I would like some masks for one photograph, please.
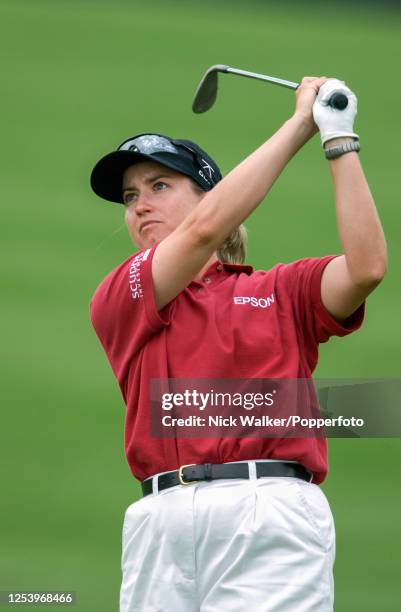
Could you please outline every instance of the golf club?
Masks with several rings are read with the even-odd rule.
[[[195,93],[192,105],[193,112],[200,113],[207,111],[212,107],[217,97],[218,81],[218,72],[233,74],[265,81],[295,90],[299,87],[300,83],[290,81],[270,76],[265,75],[242,70],[223,65],[214,65],[207,70],[202,79]],[[346,95],[341,93],[333,93],[328,103],[332,107],[338,110],[342,110],[346,108],[348,104],[348,100]]]

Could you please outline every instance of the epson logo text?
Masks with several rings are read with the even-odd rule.
[[[273,292],[271,295],[265,298],[261,298],[244,296],[238,296],[233,298],[235,304],[245,305],[248,304],[256,308],[258,307],[263,308],[267,308],[271,306],[271,305],[275,303],[275,297]]]

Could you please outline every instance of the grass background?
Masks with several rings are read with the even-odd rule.
[[[78,599],[76,609],[84,612],[117,610],[122,519],[126,506],[140,496],[123,454],[124,407],[116,383],[89,323],[87,303],[103,276],[133,251],[119,206],[103,204],[89,189],[88,177],[95,160],[132,134],[151,131],[194,139],[213,155],[225,173],[273,133],[293,112],[294,94],[288,90],[223,75],[217,104],[206,115],[193,115],[190,101],[204,69],[218,62],[299,81],[305,75],[333,75],[346,80],[360,99],[356,127],[361,139],[361,158],[385,228],[390,253],[389,274],[379,289],[369,297],[364,329],[346,339],[333,339],[321,348],[321,361],[315,376],[330,378],[400,377],[400,273],[399,140],[401,88],[396,78],[401,47],[401,13],[387,5],[310,2],[162,2],[66,0],[0,0],[1,216],[0,260],[2,295],[0,326],[2,345],[2,473],[0,589],[76,590]],[[333,510],[337,526],[336,611],[395,611],[400,602],[400,440],[330,440],[330,474],[324,486]],[[247,223],[250,237],[249,262],[256,267],[339,251],[330,174],[317,137],[292,160],[264,203]]]

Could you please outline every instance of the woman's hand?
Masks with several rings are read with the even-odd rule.
[[[294,115],[302,118],[308,133],[309,138],[316,134],[320,130],[314,121],[312,108],[320,88],[328,79],[328,77],[304,77],[302,80],[300,85],[296,91],[296,106]]]
[[[359,136],[354,131],[354,122],[357,112],[357,98],[353,91],[343,81],[336,79],[330,79],[320,86],[317,97],[312,109],[314,120],[320,131],[322,146],[329,142],[332,146],[334,139],[338,145],[338,139],[347,139],[351,141]],[[346,96],[348,102],[345,108],[339,109],[331,106],[329,102],[334,94],[342,94]]]

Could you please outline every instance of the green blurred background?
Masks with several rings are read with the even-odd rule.
[[[390,252],[389,274],[368,302],[366,321],[361,331],[345,339],[333,339],[321,348],[321,361],[315,376],[330,378],[400,377],[400,247],[399,165],[401,12],[385,3],[280,2],[181,2],[0,0],[1,211],[2,361],[2,472],[0,589],[76,590],[78,599],[76,609],[86,612],[117,610],[120,575],[121,530],[124,510],[140,493],[125,461],[123,449],[124,406],[115,380],[89,323],[88,302],[102,277],[133,251],[119,206],[102,202],[89,190],[88,177],[94,161],[132,134],[153,131],[195,140],[218,159],[224,174],[274,132],[294,111],[294,92],[267,84],[223,75],[217,104],[203,116],[191,112],[192,93],[206,68],[218,62],[299,81],[304,75],[336,76],[346,81],[359,97],[356,129],[361,139],[361,158],[385,228]],[[398,611],[401,595],[400,440],[330,440],[330,474],[324,486],[337,526],[336,611]],[[250,239],[248,262],[257,267],[340,251],[329,171],[317,136],[291,162],[263,204],[247,223]]]

